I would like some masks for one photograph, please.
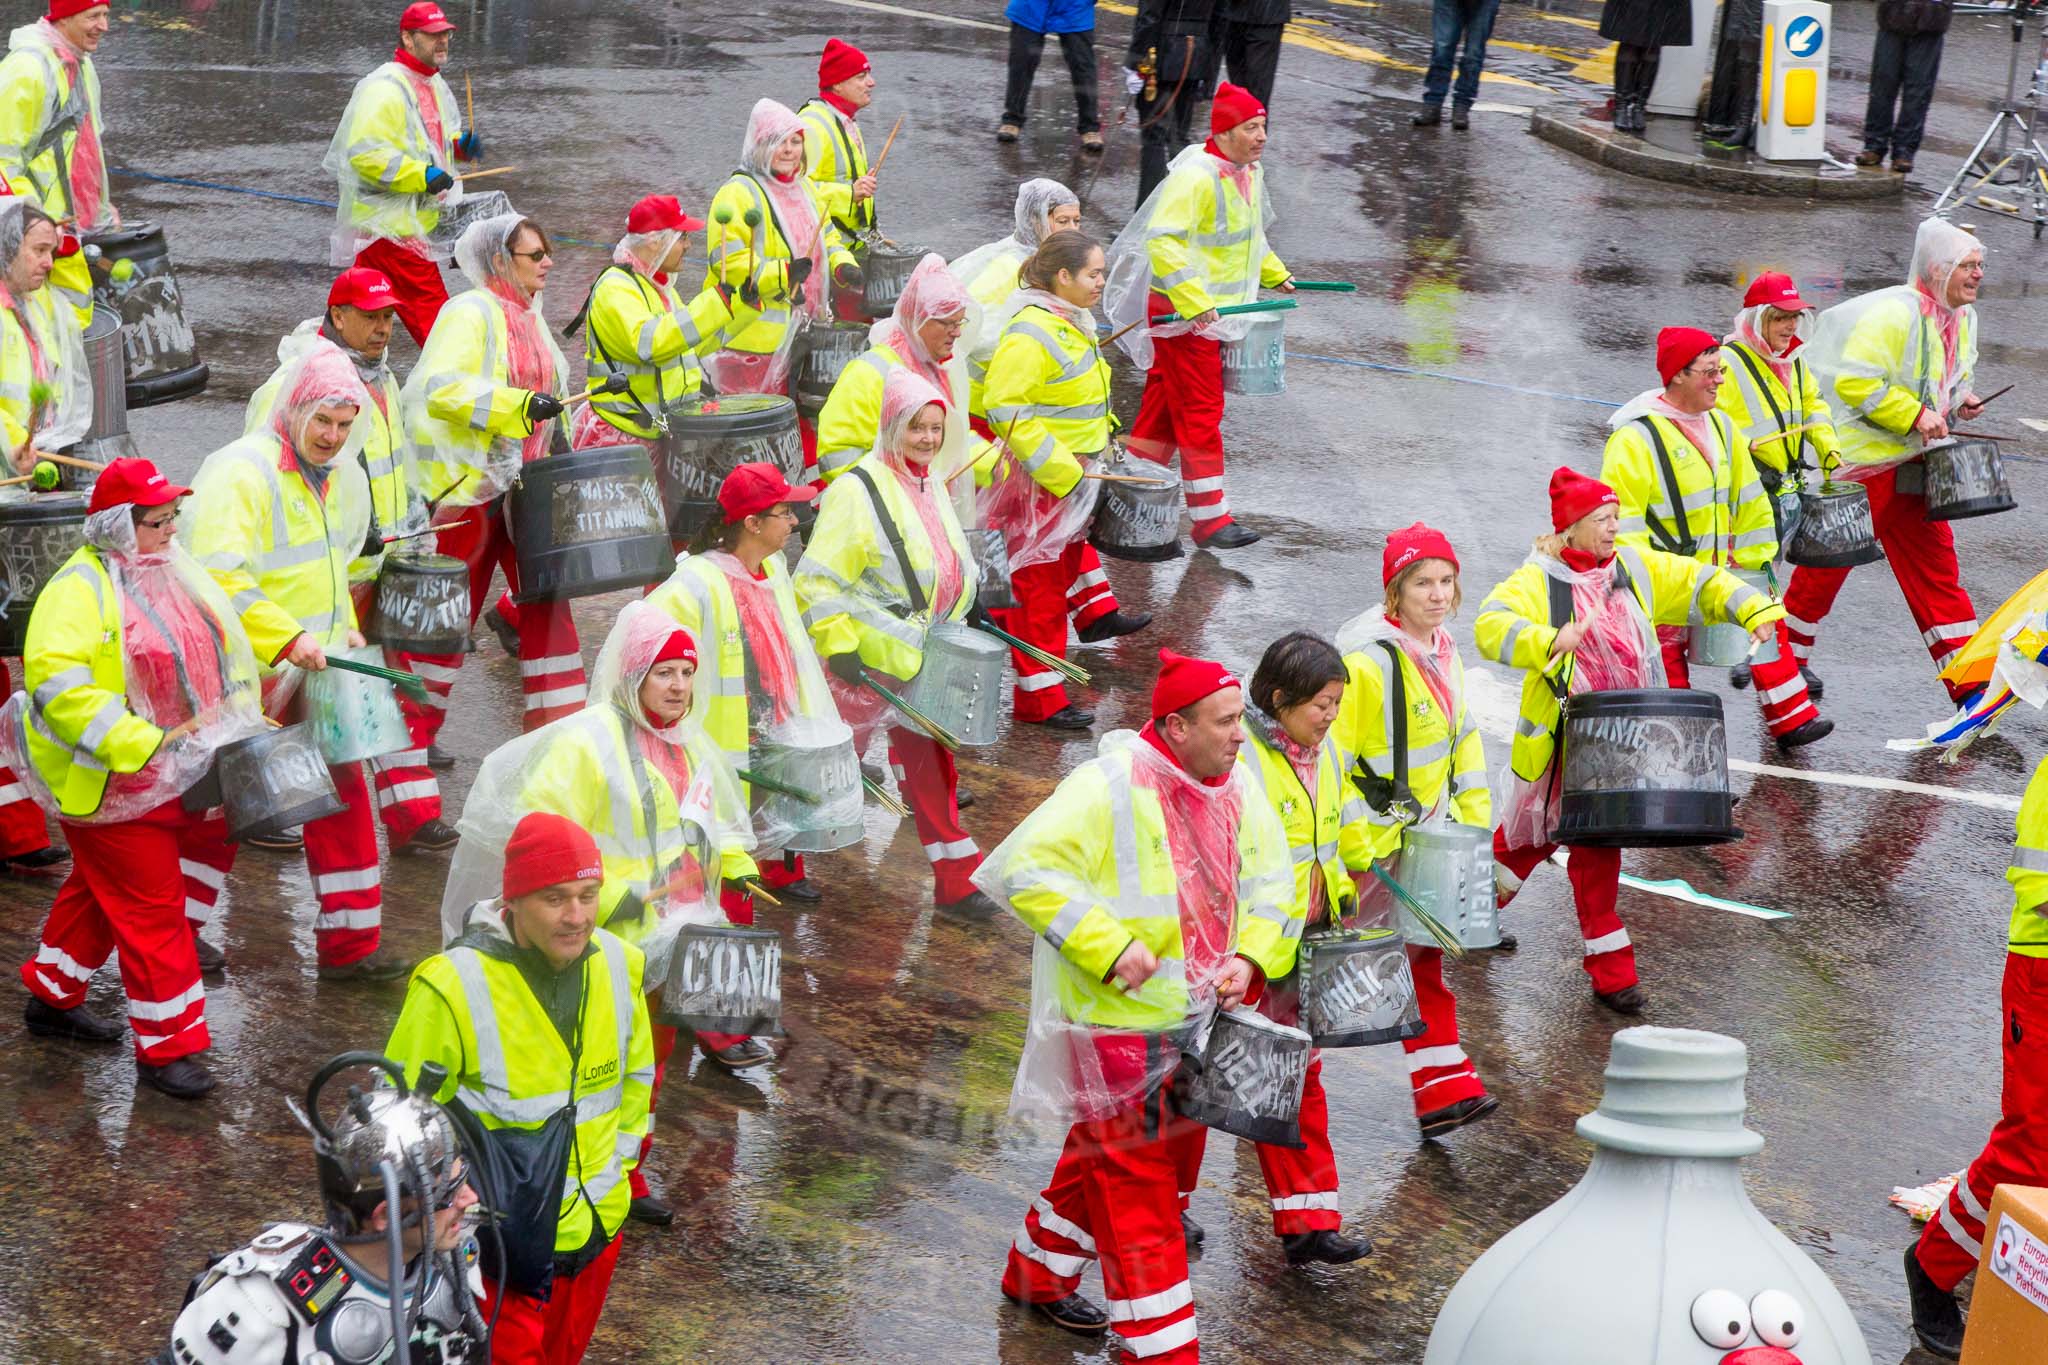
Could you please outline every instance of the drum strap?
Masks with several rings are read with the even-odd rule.
[[[1669,450],[1658,427],[1647,415],[1637,420],[1647,433],[1658,461],[1668,496],[1679,522],[1678,531],[1676,535],[1647,507],[1644,514],[1646,524],[1661,548],[1671,553],[1693,558],[1697,553],[1697,537],[1692,533],[1683,497]]]
[[[1386,813],[1397,814],[1404,808],[1412,814],[1419,814],[1409,782],[1408,712],[1405,679],[1399,647],[1392,641],[1382,639],[1379,643],[1387,656],[1387,686],[1390,699],[1389,711],[1390,725],[1388,739],[1393,769],[1391,779],[1380,777],[1371,771],[1362,756],[1356,762],[1357,772],[1354,782],[1371,803]]]
[[[902,533],[889,513],[870,472],[865,468],[858,465],[847,471],[862,484],[897,561],[902,574],[914,614],[926,611],[927,601],[923,587],[910,562]]]
[[[570,340],[589,320],[586,333],[588,344],[596,351],[608,374],[624,373],[623,367],[611,355],[597,332],[594,319],[588,318],[596,289],[610,271],[621,271],[630,277],[645,299],[646,285],[637,272],[613,263],[595,279],[578,313],[563,329],[563,336]],[[628,390],[622,393],[606,396],[613,399],[622,398],[632,403],[650,425],[656,423],[655,413]],[[657,401],[661,398],[663,387],[659,372],[655,378]],[[658,298],[649,302],[658,305]]]
[[[1762,371],[1746,346],[1737,345],[1729,348],[1751,374],[1757,390],[1771,409],[1774,421],[1781,432],[1789,425],[1785,412],[1780,408]],[[1783,477],[1768,465],[1759,463],[1756,470],[1760,480],[1766,483],[1767,491],[1775,493]],[[1787,468],[1795,468],[1802,457],[1809,438],[1808,433],[1801,432],[1794,449],[1787,452]],[[1794,359],[1794,384],[1800,384],[1803,362]]]
[[[1575,617],[1572,585],[1553,576],[1547,578],[1549,602],[1549,623],[1553,629],[1561,629]],[[1632,580],[1625,561],[1616,556],[1613,575],[1608,592],[1633,591]],[[1569,683],[1552,677],[1549,685],[1562,704],[1566,696]]]

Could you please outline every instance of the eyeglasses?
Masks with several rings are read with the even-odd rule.
[[[178,518],[178,512],[174,510],[165,516],[144,519],[138,524],[154,529],[161,529],[173,525]]]
[[[508,252],[511,256],[530,260],[537,264],[541,261],[552,259],[552,253],[547,248],[528,252],[516,251]]]
[[[1683,373],[1697,377],[1710,378],[1718,382],[1725,376],[1725,367],[1717,365],[1710,368],[1700,367],[1688,367]]]

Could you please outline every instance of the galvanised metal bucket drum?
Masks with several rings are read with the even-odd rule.
[[[835,717],[796,717],[756,740],[749,754],[748,769],[762,777],[803,792],[816,800],[806,800],[759,786],[761,800],[755,811],[756,831],[786,831],[778,836],[781,848],[796,852],[827,852],[855,844],[863,838],[863,786],[851,728]]]
[[[118,458],[132,458],[139,454],[128,428],[124,347],[120,316],[110,308],[97,303],[82,336],[93,395],[92,422],[86,433],[68,453],[80,459],[103,464]],[[83,489],[91,486],[98,472],[65,465],[59,467],[60,487]]]
[[[656,1021],[665,1026],[748,1036],[780,1035],[782,943],[779,934],[772,930],[721,924],[685,923],[671,951]]]
[[[1733,801],[1728,782],[1725,723],[1720,697],[1701,691],[1657,688],[1586,692],[1566,699],[1562,725],[1562,792],[1554,840],[1564,845],[1625,848],[1687,846],[1729,842],[1742,836],[1733,823]]]
[[[1184,1056],[1174,1095],[1181,1114],[1195,1122],[1251,1141],[1299,1149],[1305,1146],[1299,1134],[1300,1104],[1313,1045],[1309,1033],[1273,1021],[1242,1006],[1218,1013],[1199,1049]]]
[[[923,642],[923,664],[902,693],[906,701],[953,734],[964,748],[996,743],[998,721],[1004,699],[1003,668],[1009,646],[992,636],[959,622],[939,622],[930,627]]]
[[[1411,826],[1404,834],[1395,877],[1431,917],[1455,934],[1461,947],[1474,950],[1496,947],[1500,941],[1492,849],[1492,829],[1446,821],[1424,826]],[[1438,941],[1403,904],[1397,914],[1406,942],[1424,947],[1439,947]]]
[[[1425,1031],[1403,937],[1389,928],[1325,931],[1305,936],[1300,947],[1300,1023],[1317,1047],[1355,1047],[1400,1041],[1421,1035]]]
[[[1772,663],[1778,659],[1778,646],[1775,634],[1751,656],[1749,652],[1752,642],[1749,632],[1737,623],[1709,623],[1690,627],[1687,636],[1687,659],[1692,666],[1707,668],[1730,668],[1746,663]],[[1728,571],[1767,596],[1771,596],[1769,580],[1763,572],[1729,567]]]
[[[1285,389],[1284,313],[1255,315],[1245,335],[1222,345],[1223,387],[1226,394],[1245,396],[1268,396],[1283,393]]]
[[[618,445],[555,454],[526,464],[509,496],[509,512],[521,582],[516,603],[583,597],[660,582],[674,569],[674,556],[666,519],[647,451],[639,445]]]

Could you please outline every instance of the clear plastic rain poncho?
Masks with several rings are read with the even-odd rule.
[[[1834,388],[1845,377],[1873,378],[1917,393],[1923,406],[1947,417],[1965,395],[1977,361],[1979,339],[1975,305],[1952,308],[1946,302],[1950,277],[1967,259],[1984,255],[1982,240],[1943,219],[1929,218],[1919,224],[1907,282],[1854,297],[1820,314],[1807,357],[1819,376],[1836,414],[1845,460],[1836,477],[1866,479],[1919,453],[1919,437],[1877,433],[1856,419],[1856,408]],[[1907,337],[1902,353],[1879,356],[1866,353],[1851,339],[1872,315],[1888,309],[1896,313]],[[1874,461],[1855,459],[1854,449],[1865,434],[1893,443],[1903,440],[1907,448],[1892,459]],[[1930,372],[1926,362],[1931,353],[1940,372]]]
[[[787,393],[795,341],[810,322],[829,322],[830,312],[827,290],[831,270],[823,209],[800,160],[797,171],[786,179],[771,169],[777,149],[792,136],[802,139],[803,125],[797,115],[778,102],[763,97],[752,106],[735,174],[755,182],[767,202],[773,224],[735,225],[732,230],[746,235],[752,260],[751,277],[758,286],[768,265],[767,243],[772,232],[784,241],[791,260],[809,258],[813,266],[798,295],[787,303],[791,311],[790,324],[782,328],[774,351],[764,354],[728,348],[711,353],[703,364],[715,387],[722,393]],[[784,307],[774,286],[764,287],[764,307]],[[712,277],[720,273],[718,247],[712,247]]]
[[[1149,297],[1155,288],[1150,251],[1153,238],[1162,235],[1192,235],[1187,223],[1162,220],[1162,205],[1177,215],[1188,195],[1183,169],[1191,167],[1208,178],[1217,203],[1222,205],[1229,164],[1212,155],[1200,144],[1191,144],[1171,161],[1168,174],[1114,239],[1108,251],[1108,279],[1102,306],[1112,334],[1146,317]],[[1220,290],[1214,281],[1206,283],[1214,305],[1224,306],[1255,302],[1275,215],[1260,167],[1245,167],[1257,199],[1258,214],[1245,243],[1238,288]],[[1192,322],[1179,322],[1130,328],[1118,343],[1141,370],[1150,370],[1153,360],[1152,338],[1183,335],[1194,330]],[[1200,330],[1203,337],[1223,343],[1242,339],[1258,315],[1220,317]],[[1239,244],[1231,244],[1233,260]],[[1190,268],[1199,268],[1191,257]]]
[[[1103,485],[1097,480],[1085,478],[1063,496],[1056,496],[1036,482],[1018,459],[1007,454],[995,463],[995,472],[987,487],[977,489],[977,519],[981,525],[1002,530],[1012,571],[1057,560],[1069,546],[1089,533]],[[1092,312],[1043,289],[1020,288],[1012,292],[1006,304],[1006,326],[1024,307],[1035,305],[1069,321],[1089,338],[1099,335]],[[1096,472],[1098,461],[1082,459],[1083,471]],[[1007,427],[996,429],[998,439],[1007,442]]]
[[[63,168],[62,135],[75,129],[77,136],[69,161],[67,181],[63,188],[70,216],[83,232],[101,231],[119,226],[119,215],[113,206],[104,149],[100,83],[91,57],[73,47],[54,24],[44,19],[11,31],[8,51],[39,53],[50,76],[49,96],[53,101],[67,84],[71,95],[53,110],[42,136],[57,149],[58,165]],[[0,158],[12,165],[26,166],[43,150],[40,146],[0,147]],[[38,195],[47,199],[50,187],[38,186]],[[61,81],[54,78],[59,67],[66,73]]]
[[[0,198],[0,305],[13,313],[30,346],[29,426],[36,449],[58,451],[80,440],[91,426],[93,407],[91,373],[76,312],[45,286],[27,297],[17,297],[5,280],[20,253],[27,229],[26,200],[13,197]],[[39,386],[45,396],[37,400]]]
[[[216,581],[175,540],[166,550],[146,555],[138,551],[133,503],[118,503],[86,517],[84,543],[97,550],[110,575],[119,604],[126,709],[167,732],[200,717],[198,729],[165,742],[139,772],[109,774],[100,808],[85,816],[65,815],[28,756],[24,726],[34,725],[45,738],[56,738],[33,714],[37,709],[26,692],[16,692],[0,710],[0,763],[12,769],[46,813],[77,823],[112,824],[133,820],[182,794],[208,774],[218,749],[264,730],[257,662],[237,616]]]
[[[1811,340],[1817,325],[1817,312],[1811,308],[1797,313],[1792,337],[1781,351],[1774,351],[1764,338],[1763,326],[1766,312],[1779,311],[1767,303],[1745,307],[1736,313],[1732,329],[1724,339],[1724,344],[1742,343],[1761,357],[1780,383],[1792,390],[1792,361],[1797,352]],[[1731,359],[1731,369],[1742,362]]]
[[[972,250],[949,263],[949,270],[982,308],[982,321],[976,332],[963,335],[962,342],[976,371],[985,369],[1014,310],[1004,305],[1019,286],[1018,271],[1050,232],[1048,217],[1055,208],[1080,205],[1077,195],[1058,181],[1035,177],[1019,186],[1014,209],[1014,230],[1010,235]],[[994,284],[984,284],[985,276]]]
[[[1618,557],[1581,572],[1539,546],[1527,561],[1538,566],[1547,582],[1564,582],[1572,590],[1572,619],[1589,623],[1572,658],[1568,695],[1604,690],[1658,688],[1668,685],[1656,629],[1621,576],[1622,562]],[[1508,792],[1500,822],[1507,848],[1522,848],[1548,843],[1556,822],[1561,786],[1559,766],[1554,757],[1549,769],[1532,783],[1508,770]],[[1559,662],[1553,660],[1549,676],[1558,677]]]
[[[1168,857],[1175,872],[1184,975],[1164,970],[1105,1006],[1103,983],[1077,968],[1044,935],[1034,937],[1032,999],[1009,1111],[1016,1116],[1065,1122],[1104,1119],[1159,1089],[1170,1078],[1185,1047],[1205,1030],[1216,1008],[1215,980],[1236,952],[1241,824],[1252,824],[1243,841],[1276,852],[1277,877],[1252,879],[1284,911],[1295,893],[1284,831],[1272,806],[1258,798],[1237,766],[1217,787],[1195,780],[1138,732],[1113,730],[1100,740],[1097,758],[1069,778],[993,851],[973,877],[977,887],[1007,907],[1015,894],[1040,887],[1085,905],[1104,902],[1109,893],[1093,850],[1076,830],[1077,819],[1097,823],[1110,844],[1118,884],[1130,886],[1133,869],[1122,864],[1143,845],[1134,828],[1120,849],[1119,812],[1138,808],[1131,794],[1140,789],[1155,793],[1165,822]],[[1123,1007],[1125,1000],[1155,1006],[1164,1017],[1156,1029],[1133,1028],[1122,1017],[1099,1021],[1089,1015]],[[1108,784],[1112,795],[1105,806],[1076,809],[1095,794],[1091,771]],[[1147,914],[1147,906],[1111,906],[1112,913]]]
[[[755,845],[746,803],[729,760],[702,729],[695,692],[690,713],[662,728],[640,703],[640,688],[664,645],[684,629],[657,607],[640,600],[626,605],[598,654],[586,708],[500,746],[483,760],[458,824],[462,838],[452,861],[441,908],[444,943],[458,935],[472,905],[501,894],[505,846],[519,820],[536,809],[577,817],[575,802],[604,801],[609,812],[610,832],[592,831],[605,853],[633,844],[636,817],[646,831],[649,847],[621,850],[651,860],[654,870],[649,886],[631,888],[647,905],[647,931],[637,939],[649,961],[645,979],[650,987],[664,979],[667,954],[683,923],[726,923],[719,905],[721,851]],[[599,757],[601,775],[557,762],[559,745],[576,746]],[[647,814],[674,808],[675,828],[660,828]]]
[[[927,253],[914,267],[889,318],[879,320],[870,327],[870,346],[885,346],[904,360],[906,366],[948,399],[946,441],[933,465],[944,471],[942,477],[949,481],[973,463],[972,437],[964,399],[969,391],[965,340],[977,333],[982,311],[937,253]],[[949,359],[935,361],[919,336],[918,329],[932,321],[951,318],[965,312],[965,326]]]
[[[438,263],[449,260],[461,229],[478,214],[510,210],[509,200],[499,190],[467,196],[459,178],[437,196],[372,188],[351,161],[364,127],[380,121],[364,114],[366,103],[404,104],[402,143],[390,146],[456,177],[449,149],[463,133],[461,115],[449,86],[440,74],[424,75],[393,59],[357,82],[320,166],[340,187],[337,217],[331,240],[331,265],[348,267],[362,249],[382,238]],[[423,205],[440,213],[435,229],[423,235],[418,232]]]

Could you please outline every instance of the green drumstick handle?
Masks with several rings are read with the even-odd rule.
[[[1297,301],[1290,299],[1276,299],[1242,304],[1221,306],[1213,310],[1220,316],[1293,310],[1299,306]],[[1149,320],[1153,325],[1177,322],[1187,320],[1177,313],[1169,313]]]

